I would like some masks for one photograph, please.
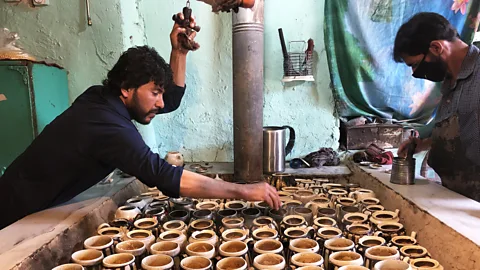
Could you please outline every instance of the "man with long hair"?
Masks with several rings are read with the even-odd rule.
[[[178,35],[185,33],[184,29],[175,24],[170,36],[172,48],[169,66],[165,61],[152,47],[144,46],[131,48],[122,54],[101,85],[92,86],[76,99],[72,106],[50,123],[32,143],[7,169],[5,173],[0,179],[0,229],[27,215],[65,202],[99,182],[116,168],[136,177],[148,186],[155,186],[165,194],[171,197],[218,198],[235,198],[253,201],[265,201],[272,207],[277,209],[280,205],[279,196],[274,188],[264,182],[256,184],[242,185],[220,181],[170,165],[157,154],[153,153],[143,140],[132,121],[148,125],[156,115],[171,112],[178,108],[185,91],[185,76],[187,51],[179,44]],[[194,33],[189,38],[194,39]]]

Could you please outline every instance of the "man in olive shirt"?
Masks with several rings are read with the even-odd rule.
[[[442,90],[442,98],[438,108],[433,131],[430,137],[421,139],[411,138],[399,147],[399,156],[405,156],[407,147],[414,139],[416,143],[416,152],[430,150],[428,163],[440,177],[444,186],[476,201],[480,201],[480,120],[479,116],[480,106],[480,49],[473,45],[468,45],[460,39],[454,27],[441,15],[434,13],[418,13],[399,29],[395,40],[394,53],[394,59],[398,62],[403,62],[412,68],[414,77],[438,82],[443,81]]]

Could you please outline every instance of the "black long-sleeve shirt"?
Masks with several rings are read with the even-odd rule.
[[[179,197],[180,181],[183,168],[171,166],[157,154],[153,153],[145,143],[132,121],[127,109],[119,97],[112,94],[102,86],[92,86],[75,100],[72,106],[50,123],[23,153],[9,166],[0,180],[0,229],[27,215],[67,201],[99,182],[116,168],[136,177],[150,187],[156,186],[165,194],[172,197]],[[182,87],[175,86],[163,94],[165,107],[159,113],[168,113],[178,108],[185,91]]]

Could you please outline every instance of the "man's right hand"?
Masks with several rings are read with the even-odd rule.
[[[416,147],[414,152],[415,154],[429,149],[430,147],[430,139],[422,139],[424,140],[414,137],[410,137],[410,138],[402,143],[398,149],[397,153],[398,157],[405,158],[407,155],[409,145],[413,142],[417,143],[416,144]]]
[[[276,189],[264,181],[260,183],[252,184],[248,184],[242,185],[241,198],[247,201],[264,201],[272,208],[278,210],[281,206],[280,198]]]
[[[180,195],[184,197],[214,199],[243,199],[249,201],[264,201],[269,204],[269,206],[275,209],[279,209],[281,205],[280,198],[276,189],[265,182],[253,184],[238,184],[215,179],[186,170],[183,170],[182,176],[180,182]]]

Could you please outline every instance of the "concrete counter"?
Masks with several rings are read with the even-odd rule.
[[[432,256],[442,264],[446,270],[467,270],[480,269],[480,203],[463,196],[444,187],[434,182],[418,176],[414,185],[399,185],[390,183],[390,175],[384,171],[391,169],[391,166],[384,166],[379,169],[371,169],[350,162],[349,167],[353,173],[349,181],[355,183],[359,183],[362,187],[373,190],[387,210],[399,209],[401,221],[405,226],[408,232],[415,231],[420,245],[428,249]]]
[[[6,270],[15,269],[36,270],[51,269],[60,263],[69,262],[73,252],[83,248],[83,241],[90,236],[95,235],[97,226],[113,218],[114,211],[128,199],[145,191],[147,187],[133,178],[122,178],[115,173],[113,182],[105,184],[97,184],[61,206],[54,207],[28,216],[1,230],[0,231],[0,270]]]
[[[434,258],[440,261],[447,270],[467,270],[480,269],[480,204],[421,177],[417,177],[417,184],[412,186],[402,186],[389,183],[390,175],[384,172],[390,166],[385,166],[381,169],[375,170],[349,163],[336,167],[327,167],[316,169],[287,170],[299,178],[308,178],[319,177],[330,178],[334,182],[347,182],[358,183],[365,188],[372,189],[385,207],[389,210],[399,209],[401,220],[408,232],[415,231],[420,245],[428,249]],[[0,231],[0,269],[33,269],[37,270],[50,269],[59,264],[69,262],[71,253],[82,248],[83,241],[94,234],[98,225],[113,218],[113,212],[129,198],[145,191],[146,187],[134,178],[120,178],[116,175],[112,183],[104,185],[98,184],[61,206],[49,209],[29,216]],[[215,175],[228,175],[233,173],[233,164],[229,163],[222,164],[214,163],[209,173]]]

